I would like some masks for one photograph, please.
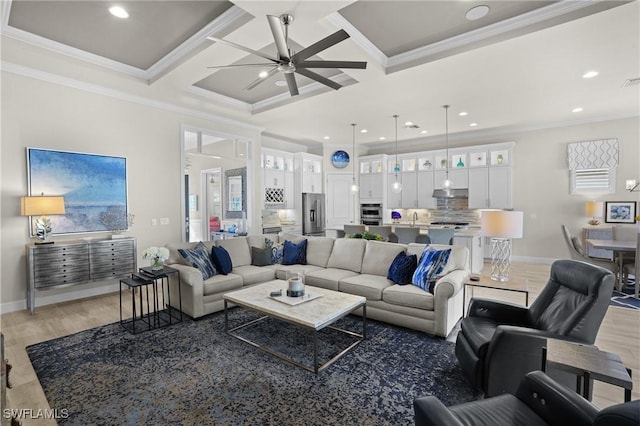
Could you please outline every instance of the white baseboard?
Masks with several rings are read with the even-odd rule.
[[[65,302],[73,300],[111,293],[119,291],[119,283],[115,283],[104,286],[100,286],[91,288],[56,294],[46,295],[46,291],[40,291],[36,294],[35,303],[36,309],[39,307],[57,303]],[[26,299],[15,301],[7,302],[0,305],[0,313],[6,313],[13,312],[27,309],[27,303]]]

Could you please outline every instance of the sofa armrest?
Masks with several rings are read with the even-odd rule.
[[[433,396],[427,396],[414,399],[415,426],[464,426],[442,403],[439,399]]]
[[[558,383],[541,371],[534,371],[527,374],[521,382],[516,392],[516,397],[524,403],[533,411],[551,425],[592,425],[598,413],[598,408],[574,391]]]
[[[454,270],[439,278],[437,281],[434,288],[434,295],[437,297],[441,297],[450,298],[460,292],[463,287],[464,281],[469,277],[469,272],[465,270]]]
[[[493,300],[478,298],[472,298],[470,302],[467,315],[470,317],[479,317],[491,319],[501,324],[520,325],[527,325],[528,309],[519,305],[506,302],[502,302]]]
[[[187,300],[196,301],[200,300],[201,302],[204,292],[204,282],[200,270],[194,267],[181,264],[171,264],[170,267],[179,270],[182,295]],[[189,310],[184,310],[190,315],[195,318],[202,316],[204,313],[202,303],[193,303],[193,312],[189,312]],[[170,274],[169,278],[171,285],[179,278],[175,274]],[[189,296],[185,295],[185,292],[190,292]]]

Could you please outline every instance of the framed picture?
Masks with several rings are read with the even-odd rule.
[[[632,224],[636,222],[635,218],[636,216],[636,202],[632,201],[623,201],[619,202],[605,202],[605,223],[627,223]]]
[[[127,167],[127,158],[92,154],[32,148],[27,148],[28,193],[32,196],[41,194],[64,197],[65,215],[54,215],[50,217],[54,234],[66,234],[117,231],[128,230]]]

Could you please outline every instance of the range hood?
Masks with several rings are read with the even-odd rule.
[[[468,189],[451,189],[447,191],[443,189],[436,189],[433,193],[433,198],[444,198],[448,199],[463,198],[465,199],[468,198]]]

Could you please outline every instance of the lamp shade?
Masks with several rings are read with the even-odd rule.
[[[585,214],[587,217],[600,218],[603,216],[603,202],[593,201],[587,201],[585,204]]]
[[[60,196],[46,196],[27,196],[21,197],[21,216],[27,216],[52,215],[65,214],[64,197]]]
[[[519,211],[487,210],[481,211],[481,235],[496,238],[523,238],[523,212]]]

